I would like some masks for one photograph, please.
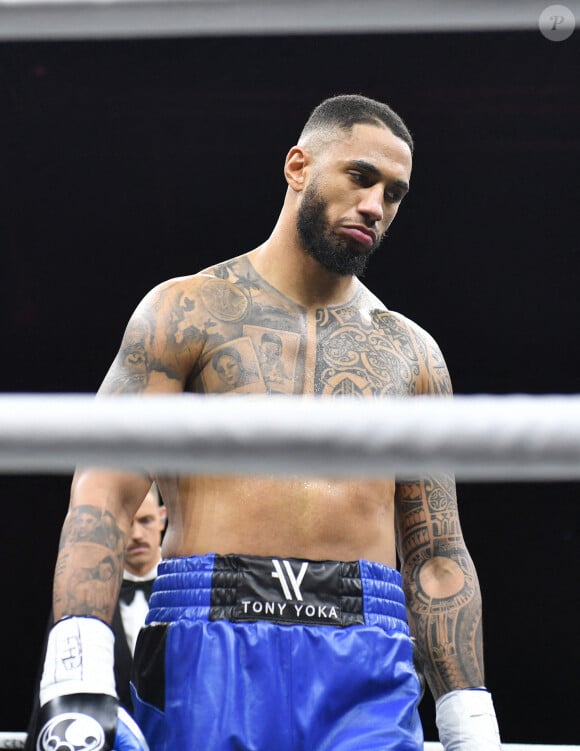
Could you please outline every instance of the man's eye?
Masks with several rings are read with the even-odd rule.
[[[367,176],[362,173],[355,171],[351,171],[350,174],[354,181],[358,183],[359,184],[364,185],[368,184],[368,180]]]

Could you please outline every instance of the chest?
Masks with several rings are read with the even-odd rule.
[[[411,334],[394,315],[384,310],[374,310],[354,305],[308,311],[276,305],[248,305],[237,320],[216,320],[211,328],[207,330],[202,356],[192,384],[192,390],[207,393],[257,393],[341,395],[368,397],[413,394],[419,373],[420,352]]]

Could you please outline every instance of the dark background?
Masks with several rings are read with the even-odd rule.
[[[115,353],[126,321],[142,295],[160,280],[193,272],[258,245],[274,226],[284,193],[282,162],[311,109],[325,96],[356,91],[385,100],[407,120],[417,142],[411,192],[364,281],[388,306],[416,320],[436,337],[446,356],[457,393],[574,393],[578,389],[580,100],[580,35],[578,31],[564,43],[548,42],[538,32],[182,39],[141,41],[0,43],[0,151],[1,345],[0,392],[95,392]],[[479,571],[484,600],[487,683],[493,691],[504,742],[580,743],[578,721],[580,507],[576,482],[459,484],[464,533]],[[4,516],[0,531],[0,566],[4,574],[2,630],[0,730],[24,730],[47,612],[58,536],[67,504],[69,476],[0,476]],[[427,739],[436,739],[430,698],[422,704]]]

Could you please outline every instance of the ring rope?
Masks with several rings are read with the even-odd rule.
[[[473,0],[467,5],[451,0],[439,0],[438,4],[417,0],[407,0],[403,3],[392,0],[359,0],[355,5],[349,0],[334,0],[330,14],[328,0],[213,0],[53,0],[0,0],[0,39],[109,38],[226,35],[253,34],[263,35],[282,34],[361,33],[450,32],[537,29],[540,7],[511,0],[491,4],[486,0]]]
[[[460,480],[571,480],[580,478],[580,396],[455,396],[452,400],[432,397],[366,399],[241,395],[197,395],[101,396],[69,395],[0,395],[0,472],[70,472],[78,463],[141,471],[162,472],[355,477],[382,477],[452,470]]]

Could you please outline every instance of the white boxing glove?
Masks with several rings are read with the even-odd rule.
[[[436,723],[438,728],[440,741],[446,751],[501,751],[501,743],[498,725],[491,695],[485,688],[456,690],[445,694],[436,701]]]
[[[40,691],[40,712],[39,729],[36,734],[36,751],[53,751],[57,749],[70,749],[76,751],[149,751],[146,741],[136,723],[118,703],[113,670],[114,656],[114,636],[112,630],[102,621],[89,617],[70,617],[57,622],[50,631]]]

